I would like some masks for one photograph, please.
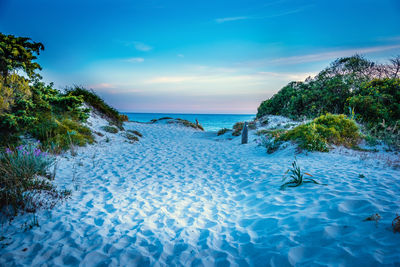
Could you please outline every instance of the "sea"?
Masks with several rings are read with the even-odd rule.
[[[206,131],[217,131],[223,128],[231,128],[235,123],[243,121],[249,121],[253,120],[256,116],[255,114],[187,114],[165,113],[136,113],[120,112],[123,114],[128,115],[129,121],[144,122],[149,122],[153,119],[158,119],[164,117],[181,118],[193,122],[197,119]]]

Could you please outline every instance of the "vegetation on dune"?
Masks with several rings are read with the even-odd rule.
[[[235,136],[240,136],[244,126],[244,122],[238,122],[234,124],[233,127],[233,131],[232,135]]]
[[[348,98],[357,95],[365,83],[374,79],[386,81],[391,80],[398,81],[400,74],[400,57],[393,59],[391,65],[379,65],[360,56],[356,55],[351,57],[337,59],[327,68],[322,71],[313,78],[309,77],[303,82],[291,82],[269,99],[261,103],[258,109],[257,118],[267,115],[281,115],[296,119],[303,117],[312,118],[322,115],[329,112],[334,114],[347,113],[347,107]],[[393,89],[386,91],[391,94],[395,93]]]
[[[191,122],[190,121],[178,118],[178,119],[175,120],[179,123],[177,124],[181,124],[187,127],[189,127],[203,131],[204,131],[204,129],[200,124],[196,124]]]
[[[113,126],[110,126],[106,125],[108,126],[103,126],[100,128],[106,132],[115,134],[118,133],[119,130],[117,130],[119,129]]]
[[[224,134],[229,131],[231,130],[227,128],[223,128],[221,129],[217,132],[217,136],[220,136]]]
[[[126,118],[110,107],[99,97],[94,92],[78,87],[67,89],[64,93],[54,88],[53,83],[47,84],[41,81],[41,77],[36,71],[41,69],[40,65],[35,62],[40,51],[44,49],[43,44],[34,42],[28,38],[22,37],[17,37],[0,33],[0,212],[13,216],[20,211],[34,211],[39,207],[52,207],[55,202],[66,195],[67,191],[59,191],[50,183],[56,173],[50,171],[50,167],[54,166],[54,158],[48,155],[46,151],[57,153],[72,148],[76,145],[82,146],[95,141],[90,129],[83,124],[89,116],[89,109],[82,107],[85,102],[112,120],[113,123],[120,127]],[[40,143],[30,144],[32,139],[40,140]]]
[[[361,87],[355,91],[354,96],[347,99],[347,108],[354,108],[356,119],[371,125],[372,126],[382,122],[383,120],[389,125],[393,125],[400,121],[400,79],[390,79],[386,78],[384,79],[374,79],[371,81],[366,83]]]
[[[244,122],[238,122],[234,124],[232,128],[233,128],[232,136],[239,136],[243,133],[242,132],[244,126]],[[247,123],[247,125],[248,129],[253,130],[254,130],[258,127],[256,127],[256,123],[255,121],[251,121]]]
[[[306,149],[310,151],[320,151],[325,152],[329,151],[329,145],[342,145],[346,147],[352,147],[358,144],[362,138],[358,126],[354,121],[349,119],[344,115],[338,115],[326,114],[315,119],[309,123],[300,125],[290,130],[281,132],[282,133],[276,136],[278,141],[286,141],[291,140],[297,142],[300,148]]]
[[[128,132],[124,134],[124,137],[128,139],[129,140],[134,142],[139,141],[139,138],[135,135]]]
[[[154,123],[164,120],[167,120],[167,123],[170,124],[177,124],[192,128],[199,130],[204,131],[204,129],[201,125],[197,123],[193,123],[187,120],[179,118],[173,119],[175,118],[167,117],[161,117],[163,118],[156,119],[152,119],[151,122]]]
[[[139,132],[136,130],[128,130],[126,131],[134,134],[139,137],[140,137],[144,136]]]
[[[73,96],[82,97],[83,101],[92,107],[103,115],[119,128],[122,130],[122,126],[123,122],[128,120],[128,117],[125,115],[121,115],[117,110],[110,106],[100,97],[92,90],[89,90],[78,86],[74,86],[76,87],[66,89],[66,96]]]
[[[313,78],[309,77],[303,82],[291,82],[269,99],[261,103],[258,109],[257,119],[267,115],[283,115],[294,119],[307,118],[314,118],[328,113],[339,114],[349,114],[349,116],[365,126],[364,130],[371,139],[375,138],[383,140],[391,147],[400,150],[400,57],[392,59],[390,64],[377,64],[357,55],[350,57],[337,59],[328,67]],[[349,139],[347,137],[337,138],[338,133],[329,128],[325,129],[318,124],[312,123],[296,127],[286,135],[286,139],[297,139],[302,145],[312,150],[327,151],[326,143],[340,144],[351,146],[356,143],[357,135]],[[350,123],[345,125],[350,127],[349,131],[354,133],[354,125]]]

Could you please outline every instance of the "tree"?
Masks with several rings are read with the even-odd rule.
[[[41,50],[44,50],[44,45],[39,42],[33,42],[30,38],[22,37],[16,37],[13,35],[5,35],[0,32],[0,72],[5,80],[6,82],[11,71],[22,70],[28,75],[31,79],[35,73],[37,69],[41,70],[41,66],[37,63],[33,61],[38,58],[33,54],[39,55]]]

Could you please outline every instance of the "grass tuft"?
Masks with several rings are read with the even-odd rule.
[[[292,179],[282,185],[281,185],[280,189],[283,190],[287,187],[296,187],[306,183],[310,183],[319,184],[317,181],[311,178],[305,177],[303,176],[306,175],[312,177],[314,177],[312,175],[308,173],[302,172],[301,168],[298,165],[296,160],[296,158],[292,164],[292,168],[289,168],[286,172],[283,178],[283,182],[284,181],[288,178]]]
[[[46,152],[41,150],[38,143],[35,144],[21,145],[14,149],[8,148],[4,151],[0,152],[0,211],[11,219],[20,213],[27,212],[34,212],[40,208],[52,208],[58,201],[66,197],[71,193],[68,191],[58,191],[51,182],[55,177],[55,171],[56,167],[55,158]]]

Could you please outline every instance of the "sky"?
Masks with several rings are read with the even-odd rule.
[[[92,89],[118,110],[128,112],[255,114],[260,103],[271,96],[290,81],[299,81],[316,74],[337,58],[359,54],[380,63],[400,54],[400,0],[394,0],[302,0],[294,1],[284,0],[174,1],[148,0],[144,1],[112,0],[70,0],[66,1],[24,0],[0,0],[0,32],[20,36],[26,36],[45,45],[45,50],[40,55],[38,61],[42,68],[41,74],[46,82],[53,82],[57,88],[78,85]]]

